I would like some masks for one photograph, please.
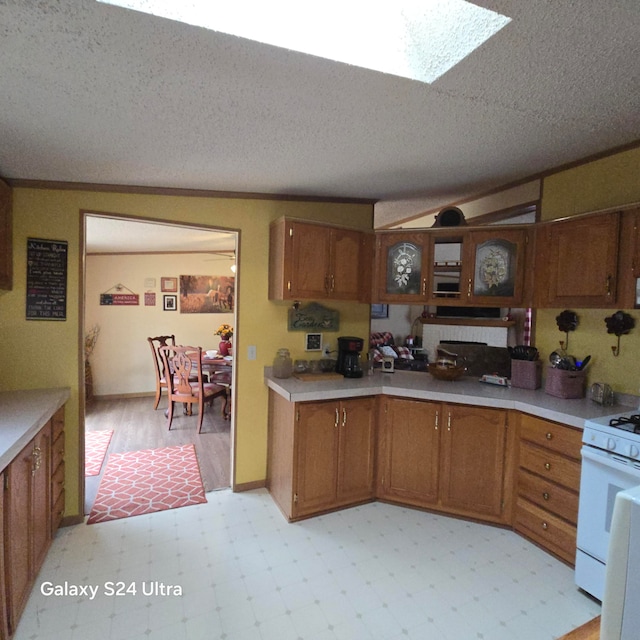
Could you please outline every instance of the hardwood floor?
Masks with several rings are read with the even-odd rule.
[[[107,454],[194,443],[206,492],[230,487],[230,422],[221,416],[222,399],[215,399],[213,407],[205,407],[202,432],[197,434],[197,407],[191,417],[183,415],[181,407],[176,406],[171,431],[167,430],[167,420],[164,414],[168,402],[163,395],[158,410],[153,411],[153,397],[102,400],[96,398],[86,407],[85,430],[114,430]],[[100,476],[85,478],[85,513],[89,513],[99,486]]]
[[[599,640],[600,636],[600,615],[585,624],[559,639],[561,640]]]

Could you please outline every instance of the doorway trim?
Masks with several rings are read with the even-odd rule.
[[[108,218],[118,220],[177,227],[206,232],[219,232],[235,235],[235,253],[236,265],[240,265],[241,239],[241,229],[192,223],[176,220],[170,220],[85,209],[81,209],[79,230],[80,234],[79,295],[78,311],[79,315],[78,346],[79,432],[79,466],[78,470],[79,504],[82,511],[85,499],[84,459],[85,455],[85,419],[86,411],[84,366],[85,356],[84,340],[85,330],[86,265],[87,251],[86,243],[88,218]],[[235,471],[236,467],[236,444],[237,436],[236,423],[238,360],[236,353],[236,362],[234,362],[232,384],[232,410],[230,418],[230,489],[236,491]],[[236,339],[240,332],[238,324],[239,312],[239,291],[241,284],[240,268],[235,271],[234,332]]]

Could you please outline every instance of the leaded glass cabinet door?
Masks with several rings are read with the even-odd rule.
[[[429,248],[426,234],[412,233],[399,233],[379,234],[377,242],[377,297],[380,302],[399,302],[403,303],[418,302],[424,302],[426,298],[427,269]]]
[[[527,229],[511,229],[499,231],[474,231],[469,233],[467,242],[470,250],[470,258],[467,262],[467,299],[470,304],[509,307],[522,303],[523,293],[524,263],[527,237]]]

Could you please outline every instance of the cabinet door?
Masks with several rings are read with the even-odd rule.
[[[376,302],[423,303],[427,298],[427,278],[429,259],[429,242],[427,234],[402,232],[403,233],[390,233],[378,234],[376,245],[377,290]]]
[[[7,609],[6,605],[7,599],[6,581],[4,551],[5,551],[4,542],[7,538],[4,525],[5,519],[4,491],[5,483],[5,471],[0,474],[0,487],[2,487],[2,491],[0,491],[0,538],[3,542],[2,552],[0,552],[0,640],[7,640],[10,636],[7,615]]]
[[[8,615],[10,630],[14,632],[30,591],[32,570],[31,539],[31,508],[30,504],[33,463],[33,443],[29,443],[12,462],[7,469],[6,516],[5,560],[6,562]]]
[[[507,230],[475,231],[469,232],[466,242],[467,252],[465,263],[466,291],[465,291],[467,303],[475,305],[490,305],[496,307],[506,307],[520,304],[523,298],[524,266],[527,236],[527,229],[505,229]]]
[[[12,239],[12,190],[4,181],[0,180],[0,289],[11,290],[13,282],[12,270],[13,262]]]
[[[549,224],[540,234],[547,242],[538,242],[537,257],[542,255],[542,260],[548,263],[548,287],[546,299],[541,301],[546,306],[554,308],[573,306],[585,308],[592,307],[606,307],[616,304],[617,270],[620,214],[615,212]]]
[[[31,477],[31,500],[32,520],[31,550],[33,561],[33,578],[42,565],[50,544],[51,536],[51,427],[47,425],[34,440],[34,471]]]
[[[441,418],[441,404],[421,401],[392,398],[386,398],[381,435],[379,492],[382,496],[417,505],[429,505],[437,502],[438,488],[438,467]]]
[[[292,265],[290,297],[308,299],[323,299],[328,298],[331,284],[330,277],[330,254],[331,228],[322,226],[291,222],[292,234]]]
[[[340,413],[337,498],[340,503],[351,503],[372,498],[374,491],[373,483],[374,475],[375,400],[371,398],[364,398],[345,401],[340,403]]]
[[[444,415],[442,456],[441,499],[442,505],[472,515],[499,517],[502,513],[506,434],[506,411],[470,406],[446,405],[443,410]]]
[[[333,229],[331,236],[331,266],[329,276],[329,283],[330,297],[335,299],[350,300],[356,301],[362,298],[361,288],[363,285],[360,275],[364,268],[361,262],[362,236],[361,232],[344,229]]]
[[[294,516],[300,516],[334,507],[336,500],[338,438],[340,419],[339,406],[337,402],[314,402],[299,404],[296,425],[296,464],[294,474]]]

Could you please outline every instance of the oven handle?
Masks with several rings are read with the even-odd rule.
[[[625,471],[631,475],[640,478],[640,465],[631,459],[627,458],[602,450],[587,446],[582,446],[581,453],[583,458],[607,467]],[[601,454],[596,452],[601,450]]]

